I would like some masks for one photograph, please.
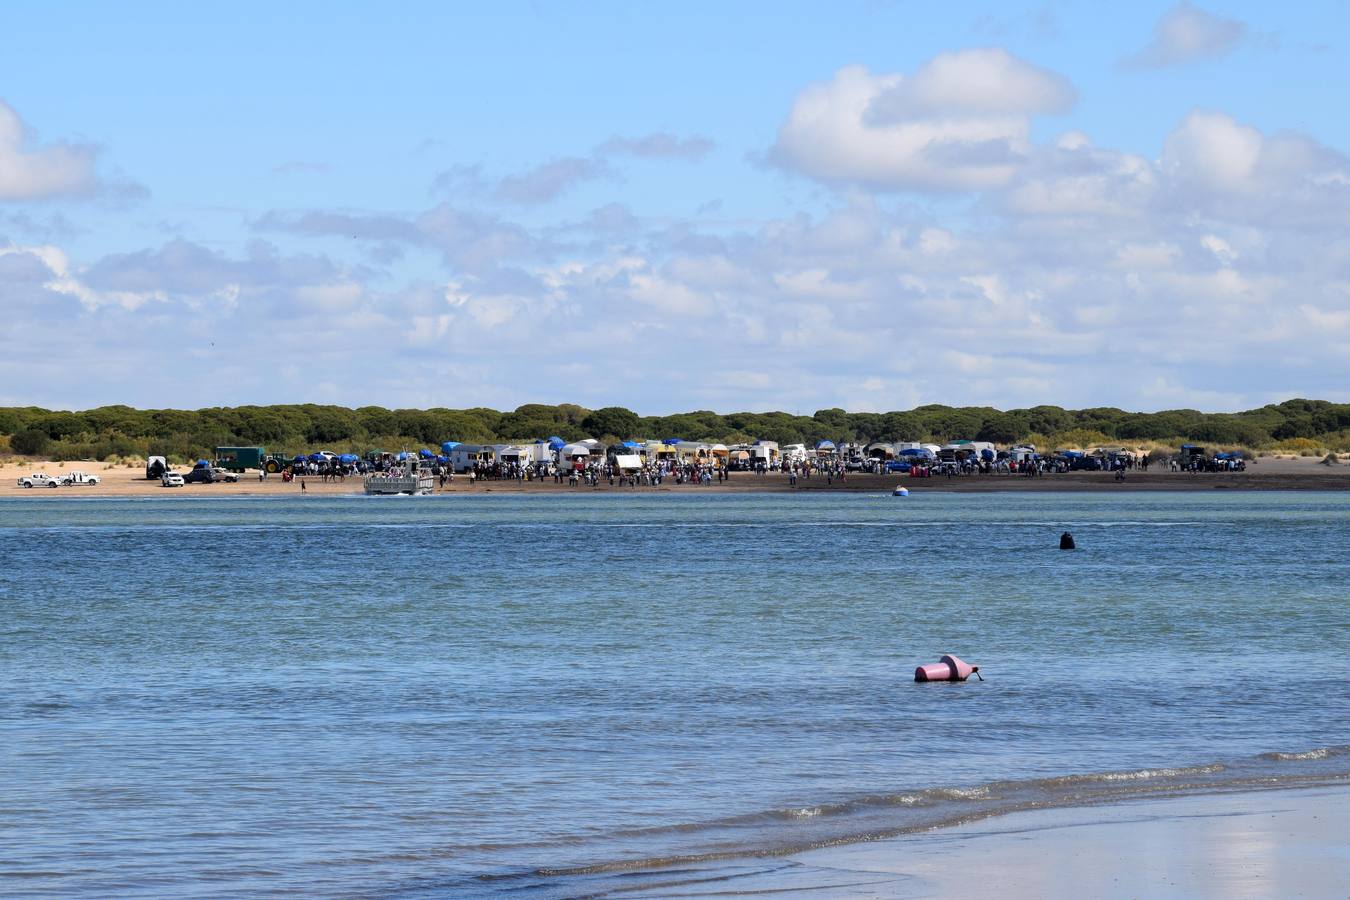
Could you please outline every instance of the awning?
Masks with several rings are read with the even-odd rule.
[[[637,470],[642,467],[641,458],[635,454],[620,454],[614,456],[614,462],[615,466],[622,470]]]

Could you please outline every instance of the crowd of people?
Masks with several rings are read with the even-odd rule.
[[[972,454],[956,459],[935,460],[919,457],[909,460],[858,459],[839,456],[789,457],[773,460],[729,460],[725,458],[642,458],[638,466],[623,465],[612,455],[551,462],[479,461],[460,473],[442,459],[420,460],[444,489],[460,477],[472,484],[483,482],[553,483],[558,485],[652,487],[666,484],[721,485],[737,474],[752,477],[783,476],[791,487],[817,478],[830,485],[860,473],[879,475],[894,474],[914,478],[988,476],[1036,477],[1082,470],[1111,472],[1121,481],[1127,472],[1160,464],[1173,472],[1228,472],[1245,470],[1245,461],[1235,454],[1152,460],[1147,455],[1125,452],[1102,456],[1064,455],[988,458]],[[340,457],[298,460],[281,475],[286,480],[306,475],[328,482],[371,473],[402,475],[412,470],[413,463],[387,453],[380,458],[343,461]]]

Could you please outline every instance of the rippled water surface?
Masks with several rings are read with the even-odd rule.
[[[808,495],[695,495],[248,499],[37,499],[0,502],[0,891],[82,894],[374,894],[571,893],[583,872],[630,860],[774,850],[941,821],[995,801],[1030,803],[1157,778],[1261,780],[1343,776],[1350,742],[1350,497],[1338,494]],[[912,668],[950,651],[980,665],[984,683],[914,685]],[[1063,529],[1076,535],[1076,553],[1055,549]]]

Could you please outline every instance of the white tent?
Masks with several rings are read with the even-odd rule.
[[[581,458],[590,456],[590,450],[586,445],[578,443],[564,445],[559,452],[561,458],[566,459],[570,459]]]
[[[639,471],[642,466],[641,458],[635,454],[616,454],[614,457],[614,465],[622,472],[626,473]]]

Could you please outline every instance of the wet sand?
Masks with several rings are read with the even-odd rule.
[[[621,894],[630,897],[700,897],[766,894],[818,898],[999,898],[1003,900],[1036,900],[1040,898],[1345,898],[1350,890],[1350,786],[1149,799],[1099,807],[1033,810],[898,838],[810,851],[783,859],[749,860],[645,875]]]
[[[439,493],[492,493],[607,492],[686,493],[690,492],[827,491],[888,492],[901,485],[918,495],[926,491],[943,492],[1201,491],[1210,490],[1350,490],[1350,465],[1327,466],[1312,458],[1265,457],[1240,473],[1208,473],[1132,472],[1120,483],[1108,472],[1080,472],[1034,477],[996,475],[917,478],[900,475],[863,475],[854,473],[832,483],[821,475],[800,479],[794,488],[781,473],[762,475],[737,472],[723,485],[676,484],[670,479],[658,487],[572,486],[552,482],[481,481],[471,485],[466,476],[458,476]],[[256,473],[245,473],[238,484],[187,485],[180,488],[163,488],[157,480],[145,480],[143,467],[115,467],[99,462],[10,462],[0,464],[0,497],[141,496],[289,496],[302,494],[299,480],[288,483],[275,475],[260,483]],[[18,477],[39,471],[55,476],[80,470],[98,475],[104,480],[97,486],[76,485],[54,489],[17,487]],[[304,495],[362,494],[361,477],[329,482],[306,475]]]

